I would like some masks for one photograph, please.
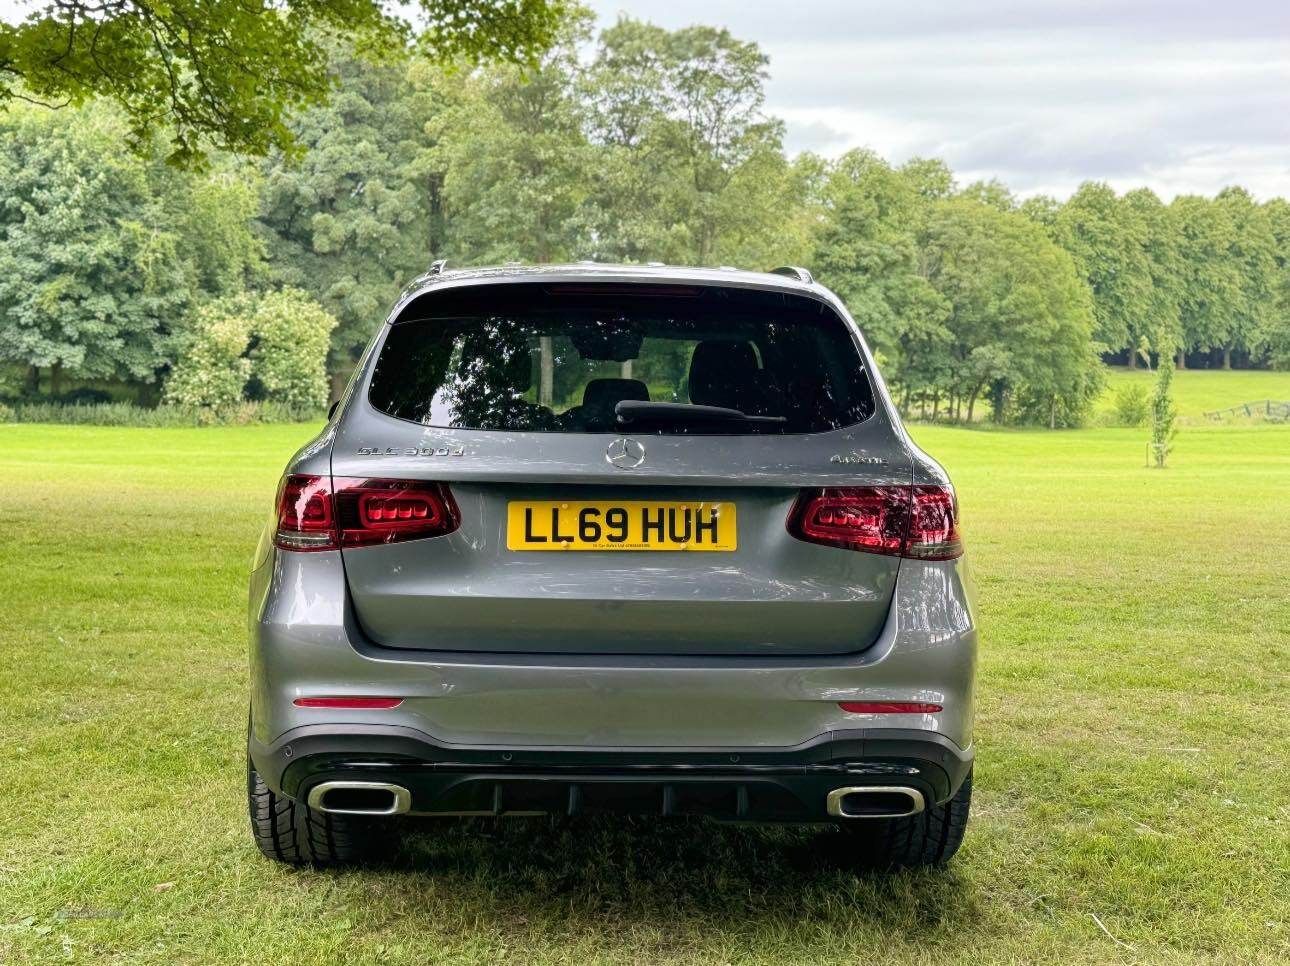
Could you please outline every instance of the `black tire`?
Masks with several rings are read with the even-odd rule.
[[[253,837],[260,851],[268,858],[291,865],[336,866],[368,861],[385,856],[396,842],[395,830],[390,822],[321,812],[272,791],[248,762],[247,797]]]
[[[909,817],[893,819],[854,819],[838,824],[850,837],[850,859],[863,868],[937,866],[947,863],[958,850],[963,840],[969,817],[973,779],[970,771],[961,787],[949,801]]]

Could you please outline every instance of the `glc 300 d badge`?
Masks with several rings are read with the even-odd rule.
[[[360,447],[357,451],[357,456],[385,456],[460,457],[464,455],[464,446],[441,446],[437,447],[419,446],[412,447]]]
[[[619,438],[612,441],[606,449],[606,459],[613,466],[624,469],[632,469],[638,467],[645,461],[645,448],[641,442],[628,438]]]

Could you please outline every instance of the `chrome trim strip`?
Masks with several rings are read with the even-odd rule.
[[[411,807],[411,795],[408,789],[400,785],[378,782],[352,781],[330,781],[318,784],[311,789],[306,800],[308,807],[330,814],[342,814],[380,816],[404,814],[409,812]],[[359,790],[386,791],[392,793],[393,799],[391,807],[385,810],[327,808],[323,801],[326,794],[334,790]]]
[[[835,789],[828,794],[826,801],[827,812],[830,816],[838,818],[899,818],[917,814],[925,810],[925,799],[921,792],[914,788],[903,786],[849,786]],[[911,806],[909,811],[872,814],[847,813],[842,802],[847,795],[866,793],[903,794],[910,798]]]

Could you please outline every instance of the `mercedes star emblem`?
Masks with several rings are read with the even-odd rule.
[[[641,442],[628,438],[619,438],[612,441],[606,449],[606,459],[613,466],[624,469],[630,469],[638,467],[645,461],[645,448]]]

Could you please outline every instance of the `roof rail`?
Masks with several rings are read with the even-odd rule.
[[[813,283],[813,277],[810,271],[805,268],[796,266],[781,266],[771,270],[771,274],[777,274],[793,278],[803,283],[808,285]]]
[[[439,259],[432,262],[428,274],[434,276],[442,274],[446,269],[447,259]]]

